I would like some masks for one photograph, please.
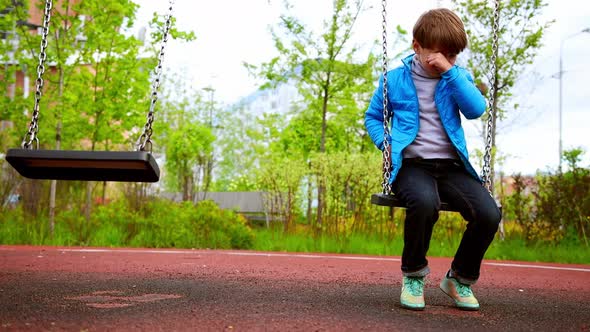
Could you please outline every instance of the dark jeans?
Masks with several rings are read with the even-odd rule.
[[[393,191],[407,206],[404,228],[404,247],[402,257],[402,272],[406,275],[423,275],[428,273],[428,263],[426,256],[431,238],[434,224],[438,221],[441,200],[456,208],[468,223],[460,244],[452,263],[451,268],[460,281],[466,283],[473,283],[479,278],[481,263],[485,253],[495,236],[501,219],[501,213],[495,201],[480,182],[467,173],[461,162],[449,159],[405,159],[393,185]]]

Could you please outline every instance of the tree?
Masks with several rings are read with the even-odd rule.
[[[63,113],[72,105],[68,105],[68,99],[65,95],[67,80],[75,74],[75,68],[80,65],[80,57],[75,57],[79,34],[74,31],[78,31],[83,24],[80,16],[73,11],[73,1],[62,1],[54,8],[52,18],[47,37],[46,60],[44,66],[45,72],[43,79],[44,84],[38,86],[44,97],[40,101],[40,118],[38,138],[42,146],[48,146],[49,137],[55,137],[55,148],[60,150],[62,141],[62,123]],[[13,6],[9,16],[17,20],[13,30],[14,46],[13,52],[14,68],[22,73],[24,77],[32,75],[36,80],[38,73],[28,68],[36,68],[39,64],[38,49],[41,39],[41,35],[32,35],[23,22],[27,22],[29,18],[26,4],[14,2]],[[16,96],[12,90],[11,100],[17,96],[14,106],[9,105],[5,117],[10,121],[17,124],[19,128],[23,127],[27,117],[23,116],[23,110],[31,109],[18,102],[20,96],[27,97],[19,92]],[[51,181],[49,209],[49,228],[52,233],[56,206],[55,202],[56,192],[56,181]],[[38,5],[43,13],[43,2]]]
[[[183,200],[189,201],[193,201],[197,192],[203,187],[204,178],[206,181],[206,170],[207,162],[213,149],[213,143],[215,139],[210,128],[204,125],[192,122],[186,122],[177,129],[171,133],[166,146],[166,169],[169,173],[169,181],[173,182],[173,187],[180,187],[183,194]]]
[[[318,138],[317,145],[302,144],[303,151],[301,155],[305,156],[314,151],[325,153],[328,145],[329,119],[344,109],[342,101],[353,95],[349,90],[354,86],[359,86],[358,78],[368,78],[366,84],[372,87],[366,91],[373,91],[371,75],[358,75],[364,71],[372,73],[373,63],[355,64],[353,61],[357,48],[350,45],[356,19],[363,9],[362,1],[334,0],[331,17],[324,22],[324,31],[317,37],[304,26],[300,20],[287,14],[281,14],[279,28],[285,35],[281,35],[276,29],[271,30],[273,40],[279,55],[259,67],[247,65],[258,76],[267,80],[265,87],[272,87],[282,83],[293,81],[297,83],[299,91],[303,98],[302,116],[312,121],[314,136]],[[324,202],[324,185],[318,180],[317,193],[318,201],[316,222],[321,225]],[[299,126],[305,134],[311,131],[302,126],[310,126],[304,122]],[[342,136],[338,133],[330,138],[335,139]],[[293,7],[286,2],[286,11]],[[344,103],[350,107],[351,103]],[[301,162],[307,163],[307,159]]]
[[[494,10],[492,2],[485,0],[453,0],[458,12],[464,21],[469,39],[469,57],[467,66],[473,72],[476,83],[491,87],[496,76],[493,96],[495,113],[493,118],[492,129],[488,134],[486,124],[488,116],[483,116],[484,136],[491,135],[491,145],[492,151],[496,150],[497,121],[504,119],[507,112],[517,109],[519,105],[511,102],[512,95],[512,89],[526,66],[531,64],[538,53],[537,51],[542,45],[542,38],[551,22],[540,23],[537,16],[546,5],[542,0],[523,0],[499,1],[498,22],[498,53],[495,59],[496,72],[491,71],[493,55],[492,44],[493,36],[492,29],[494,21]],[[495,153],[492,153],[491,166],[492,170],[491,174],[493,182],[493,171],[495,163]]]
[[[215,109],[211,99],[207,101],[201,92],[188,84],[188,78],[181,74],[174,73],[167,76],[164,82],[162,98],[165,106],[160,113],[160,120],[156,126],[161,144],[166,155],[165,167],[166,171],[165,179],[168,190],[181,190],[183,200],[193,201],[199,191],[208,191],[210,184],[210,173],[213,162],[214,142],[216,138],[213,131],[213,116]]]
[[[244,105],[238,104],[226,110],[220,110],[221,114],[219,118],[222,133],[218,137],[217,143],[223,152],[218,164],[216,175],[217,189],[223,191],[251,191],[260,189],[257,179],[257,173],[252,170],[260,169],[271,160],[276,151],[270,150],[276,147],[276,143],[279,139],[282,131],[285,127],[287,122],[284,115],[273,113],[264,113],[256,118],[247,113]],[[276,155],[284,156],[280,152]]]
[[[149,105],[150,73],[156,63],[156,58],[142,54],[143,44],[126,31],[133,25],[138,6],[133,1],[97,0],[74,1],[68,0],[54,3],[48,41],[45,81],[41,106],[39,139],[43,147],[54,146],[46,142],[54,141],[57,148],[95,150],[133,149],[137,131],[141,126]],[[15,66],[27,76],[37,75],[31,68],[37,68],[40,36],[28,32],[23,24],[17,27],[19,44],[15,52]],[[9,120],[19,128],[24,128],[31,115],[23,115],[23,103],[8,103],[9,107],[3,109],[2,118]],[[9,14],[15,17],[10,21],[28,21],[27,9],[18,4],[15,10]],[[171,36],[191,41],[195,35],[178,31],[172,27]],[[92,185],[89,181],[86,191],[86,212],[88,217],[90,212]],[[152,24],[159,28],[163,26],[160,16],[155,15]],[[32,93],[25,104],[32,104]],[[56,204],[50,199],[50,211]],[[160,30],[155,30],[154,35],[161,36]],[[103,197],[106,191],[106,183],[103,183]],[[77,185],[68,182],[64,187]],[[159,45],[160,39],[154,39],[154,43]],[[6,48],[0,49],[4,53]]]

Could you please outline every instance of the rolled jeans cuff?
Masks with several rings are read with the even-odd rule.
[[[430,272],[430,270],[428,266],[425,266],[425,267],[421,269],[416,271],[408,272],[402,271],[403,276],[408,277],[426,277]]]
[[[474,285],[477,281],[477,279],[467,278],[463,277],[453,270],[451,269],[449,272],[449,277],[450,277],[455,279],[462,284],[469,285]]]

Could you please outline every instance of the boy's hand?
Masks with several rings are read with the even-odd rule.
[[[453,66],[443,54],[439,52],[429,54],[426,60],[427,63],[435,68],[439,73],[443,73],[447,71],[453,67],[451,66]]]

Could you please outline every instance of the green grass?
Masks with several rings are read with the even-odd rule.
[[[178,220],[187,218],[168,209],[167,218],[161,217],[160,227],[141,227],[141,232],[130,238],[121,223],[114,223],[109,214],[95,223],[93,228],[86,231],[79,220],[70,221],[66,218],[56,223],[54,235],[49,237],[46,219],[32,220],[25,219],[19,211],[10,211],[0,218],[0,244],[17,244],[69,246],[82,245],[117,247],[134,246],[150,247],[205,248],[239,248],[265,251],[356,254],[387,256],[400,256],[403,248],[403,239],[400,231],[390,239],[383,238],[376,235],[358,234],[336,237],[310,235],[309,228],[301,227],[298,234],[284,234],[279,230],[271,230],[263,228],[254,228],[254,235],[249,228],[246,233],[233,230],[238,236],[234,236],[239,245],[217,246],[219,241],[215,228],[208,231],[208,241],[196,241],[197,237],[203,236],[205,228],[201,225],[190,228],[191,232],[179,232]],[[533,244],[526,243],[517,231],[511,231],[509,236],[504,240],[496,238],[486,253],[486,259],[583,264],[590,265],[590,248],[573,234],[568,235],[558,245],[540,241]],[[462,224],[449,217],[441,219],[435,230],[428,255],[430,257],[453,257],[458,246],[463,229]],[[178,241],[164,241],[162,230],[176,234]],[[210,220],[212,225],[219,225],[219,218]],[[245,235],[248,242],[242,245],[240,241]],[[202,221],[208,218],[197,218]],[[196,222],[191,219],[187,223]],[[204,211],[212,210],[206,207]],[[134,225],[136,228],[143,225]]]
[[[316,237],[298,234],[290,235],[268,229],[257,229],[253,250],[265,251],[297,252],[314,253],[330,253],[359,254],[385,256],[400,256],[403,248],[403,238],[399,236],[391,240],[382,240],[378,238],[359,234],[350,236],[345,239],[341,239],[326,236]],[[507,239],[503,240],[496,238],[486,253],[485,259],[504,260],[513,260],[535,262],[547,262],[581,264],[590,264],[590,248],[582,244],[563,242],[559,245],[551,245],[539,243],[535,245],[527,245],[522,239]],[[428,256],[435,257],[453,257],[461,239],[457,236],[447,239],[432,239]]]
[[[359,235],[350,236],[346,239],[323,236],[318,238],[309,235],[297,234],[287,235],[280,232],[264,229],[260,229],[255,232],[254,250],[267,251],[304,252],[331,253],[365,254],[378,255],[400,255],[402,248],[402,243],[399,241],[382,241],[378,239]]]
[[[536,262],[548,262],[578,264],[590,264],[590,248],[584,244],[580,244],[564,241],[560,244],[556,245],[541,243],[532,244],[527,245],[522,239],[510,239],[502,240],[496,239],[489,248],[485,258],[489,259],[506,260],[512,260]]]

